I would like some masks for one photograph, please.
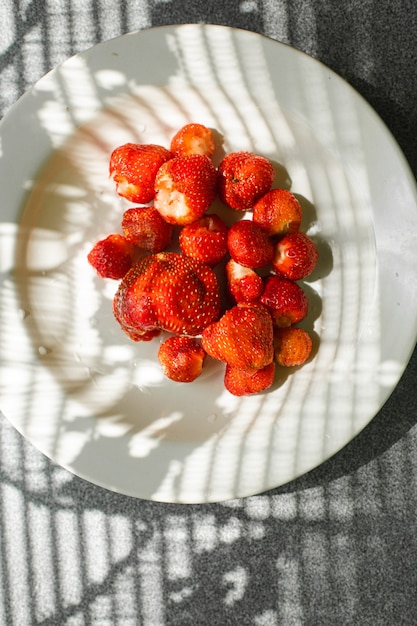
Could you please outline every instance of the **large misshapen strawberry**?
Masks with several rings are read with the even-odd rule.
[[[116,190],[119,195],[131,202],[142,204],[147,204],[153,200],[155,193],[154,185],[157,172],[163,163],[173,157],[172,153],[164,147],[156,144],[144,144],[126,143],[114,149],[110,157],[109,172],[110,176],[116,184]]]
[[[200,261],[171,252],[162,252],[144,257],[129,271],[120,284],[113,301],[113,309],[116,319],[129,337],[141,341],[141,335],[157,329],[185,335],[199,335],[206,326],[220,317],[220,292],[216,276],[211,268]]]
[[[273,327],[271,317],[265,308],[259,305],[241,304],[233,307],[224,313],[220,320],[209,325],[202,333],[202,347],[211,357],[243,370],[251,370],[262,369],[273,361]]]
[[[191,223],[201,218],[213,202],[216,195],[216,185],[217,175],[216,170],[209,157],[199,154],[175,157],[164,163],[157,172],[155,183],[155,196],[154,205],[164,219],[171,224],[183,225]]]
[[[269,160],[262,156],[245,151],[240,151],[227,154],[218,166],[218,187],[219,195],[225,204],[233,209],[242,211],[252,208],[255,201],[268,191],[272,184],[275,174],[274,168]]]

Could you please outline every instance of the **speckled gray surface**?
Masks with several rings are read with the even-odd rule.
[[[29,444],[2,417],[0,427],[0,625],[97,626],[195,626],[276,626],[315,625],[410,626],[417,623],[417,355],[415,351],[402,380],[384,407],[367,428],[340,453],[306,476],[268,493],[220,504],[184,506],[153,503],[113,494],[82,481],[47,460]],[[347,80],[370,102],[395,136],[416,175],[417,171],[417,74],[417,6],[413,0],[347,0],[315,0],[169,1],[57,0],[52,2],[0,0],[0,113],[4,115],[22,93],[44,73],[74,53],[128,31],[172,23],[200,22],[217,23],[253,30],[293,45],[325,63]]]

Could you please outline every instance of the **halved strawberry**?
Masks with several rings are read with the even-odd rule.
[[[154,206],[166,221],[172,224],[184,225],[189,224],[201,218],[214,200],[216,193],[216,171],[209,157],[199,154],[191,154],[193,155],[176,157],[164,163],[158,171],[155,181],[155,197]]]
[[[197,260],[171,252],[162,252],[144,257],[129,271],[122,281],[114,297],[113,306],[114,315],[124,331],[129,335],[160,329],[176,334],[197,335],[209,324],[218,319],[220,315],[220,292],[216,276],[210,267]]]
[[[299,322],[306,317],[308,310],[308,300],[305,293],[298,283],[284,277],[278,276],[268,276],[264,282],[264,290],[258,301],[268,309],[272,317],[274,325],[280,327],[286,327]]]
[[[123,215],[122,220],[122,229],[127,240],[139,248],[155,253],[164,250],[170,242],[172,233],[172,226],[165,221],[157,210],[152,206],[147,207],[134,207],[126,210]]]
[[[261,369],[251,371],[243,370],[228,364],[226,364],[224,379],[225,388],[231,393],[236,396],[243,396],[257,394],[271,387],[274,381],[275,371],[275,364],[273,362]]]
[[[300,232],[295,232],[287,235],[278,241],[275,247],[274,256],[272,260],[272,266],[274,271],[292,280],[300,280],[308,276],[315,269],[318,259],[318,251],[316,246],[312,239],[304,233]]]
[[[252,207],[256,200],[268,191],[272,184],[275,174],[274,168],[269,160],[262,156],[245,151],[232,152],[225,156],[219,165],[218,170],[218,185],[219,195],[225,204],[236,210],[246,210]]]
[[[237,303],[242,302],[249,302],[257,300],[260,296],[263,290],[263,279],[252,269],[241,265],[232,259],[227,262],[225,269],[228,289],[230,294]]]
[[[278,365],[285,366],[298,366],[304,364],[310,356],[312,348],[312,340],[309,334],[303,329],[296,327],[289,327],[285,328],[274,328],[274,358]]]
[[[184,126],[178,130],[171,140],[170,149],[175,156],[186,156],[192,154],[202,154],[211,157],[215,150],[215,145],[212,133],[210,129],[203,125],[198,123],[191,123]]]
[[[228,251],[227,244],[227,238],[228,228],[217,214],[206,214],[202,218],[183,227],[180,232],[179,237],[179,245],[183,253],[187,256],[199,259],[204,262],[213,267],[221,261]]]
[[[127,241],[124,236],[117,234],[112,234],[104,239],[97,242],[87,256],[89,263],[96,271],[99,276],[103,278],[120,279],[128,272],[132,265],[134,252],[134,248],[132,244]]]
[[[295,232],[299,230],[302,219],[302,209],[301,205],[297,199],[290,191],[280,188],[276,188],[269,191],[256,201],[253,207],[253,221],[260,225],[271,235],[284,235],[291,232]]]
[[[172,158],[172,153],[162,146],[154,144],[141,144],[127,143],[116,148],[111,155],[109,169],[110,177],[115,181],[117,193],[131,202],[142,204],[147,204],[153,200],[155,193],[154,184],[157,171],[164,162]]]
[[[230,255],[237,263],[246,267],[255,268],[263,267],[272,261],[274,253],[274,246],[270,237],[262,227],[250,220],[242,219],[232,225],[229,229],[227,242]]]
[[[273,329],[271,317],[264,307],[257,305],[241,304],[233,307],[224,313],[220,320],[209,325],[202,331],[202,345],[205,351],[212,357],[241,369],[248,370],[260,369],[271,363],[273,359]]]
[[[201,374],[206,353],[198,342],[194,338],[183,336],[172,336],[162,343],[158,352],[158,358],[164,373],[169,378],[177,382],[192,382]]]

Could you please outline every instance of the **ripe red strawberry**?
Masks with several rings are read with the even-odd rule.
[[[241,369],[248,370],[260,369],[271,363],[273,359],[273,329],[271,317],[266,309],[258,305],[241,304],[235,306],[224,313],[220,320],[209,325],[202,331],[202,347],[212,357]]]
[[[227,244],[227,238],[228,228],[217,214],[206,214],[202,218],[183,227],[180,232],[179,237],[179,244],[182,252],[187,256],[199,259],[204,262],[213,267],[221,261],[228,251]]]
[[[253,207],[254,202],[269,190],[272,184],[275,174],[274,169],[270,161],[264,157],[246,151],[232,152],[225,156],[219,165],[218,170],[218,188],[220,198],[230,207],[236,210],[246,210]]]
[[[302,219],[302,208],[296,197],[288,190],[279,188],[272,189],[262,196],[253,206],[253,221],[260,225],[271,235],[284,235],[291,232],[295,232],[299,230]]]
[[[301,232],[294,232],[285,236],[276,244],[272,265],[274,271],[292,280],[300,280],[310,275],[316,266],[318,259],[318,251],[316,245],[309,236]]]
[[[157,329],[165,330],[174,334],[197,335],[209,324],[218,319],[220,315],[220,293],[216,276],[211,268],[197,260],[171,252],[162,252],[144,257],[129,271],[120,284],[113,301],[113,310],[117,321],[129,336]]]
[[[158,358],[164,373],[169,378],[177,382],[184,382],[186,383],[194,381],[201,373],[203,368],[203,364],[206,354],[199,343],[194,338],[183,336],[172,336],[162,343],[158,352]]]
[[[273,362],[261,369],[251,371],[243,370],[233,366],[226,364],[224,379],[225,388],[231,393],[236,396],[243,396],[256,394],[266,390],[271,386],[274,380],[275,372],[275,364]]]
[[[232,225],[229,229],[227,242],[230,255],[237,263],[246,267],[255,268],[262,267],[270,263],[274,255],[274,246],[270,237],[259,225],[250,220],[240,220]]]
[[[162,164],[173,156],[172,153],[162,146],[153,144],[140,144],[128,143],[116,148],[111,155],[109,169],[110,177],[115,181],[117,193],[131,202],[142,204],[147,204],[153,200],[155,193],[154,185],[156,173]]]
[[[289,327],[285,328],[274,328],[274,357],[278,365],[285,366],[298,366],[304,364],[310,356],[312,348],[312,340],[309,334],[303,329],[295,327]]]
[[[308,300],[306,295],[302,288],[295,282],[280,276],[268,276],[265,280],[264,290],[258,301],[268,309],[272,317],[274,325],[280,327],[286,327],[299,322],[306,317],[308,310]]]
[[[131,208],[125,211],[122,218],[122,229],[127,240],[139,248],[155,253],[164,250],[170,242],[172,233],[172,226],[165,221],[154,207],[150,206],[148,207],[137,207]]]
[[[158,171],[155,182],[155,189],[156,193],[154,203],[155,207],[166,221],[172,224],[184,225],[200,219],[214,200],[216,193],[216,171],[209,157],[199,154],[191,154],[193,155],[176,157],[164,163]]]
[[[253,269],[242,266],[232,259],[230,259],[226,265],[225,270],[228,289],[230,294],[237,303],[242,302],[249,302],[257,300],[260,297],[263,290],[263,280]]]
[[[176,156],[186,156],[192,154],[202,154],[211,157],[215,150],[215,144],[211,130],[202,124],[194,123],[190,123],[178,130],[171,140],[170,151]]]
[[[89,253],[87,257],[90,264],[102,278],[121,279],[128,272],[132,265],[133,260],[134,248],[121,234],[111,234],[106,238],[97,242]]]

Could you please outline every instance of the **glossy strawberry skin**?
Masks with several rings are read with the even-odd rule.
[[[122,279],[126,273],[130,270],[133,262],[134,248],[122,235],[116,233],[110,235],[104,239],[97,242],[88,254],[87,257],[90,264],[96,271],[99,276],[103,278],[109,278],[117,280]]]
[[[243,219],[233,224],[229,229],[227,242],[230,255],[237,263],[246,267],[253,268],[258,268],[263,267],[270,263],[274,255],[274,246],[270,237],[259,225],[250,220]]]
[[[131,202],[141,204],[147,204],[153,200],[155,193],[154,185],[157,172],[163,163],[172,158],[172,153],[162,146],[154,144],[141,144],[127,143],[116,148],[112,153],[110,158],[109,171],[110,176],[116,184],[116,190],[119,195]]]
[[[158,358],[163,370],[164,374],[173,381],[186,383],[193,382],[202,373],[203,365],[206,354],[199,343],[194,338],[183,336],[172,336],[163,342],[160,347],[158,353]]]
[[[176,156],[187,156],[191,154],[201,154],[210,157],[212,156],[215,150],[215,145],[213,136],[211,130],[202,124],[194,123],[190,123],[179,129],[172,138],[170,146],[171,152]]]
[[[270,388],[274,381],[275,373],[275,363],[273,362],[261,369],[250,371],[245,370],[226,364],[224,379],[224,386],[229,392],[236,396],[246,396],[260,393]]]
[[[261,369],[273,361],[273,329],[271,317],[265,308],[255,305],[240,304],[233,307],[224,313],[218,322],[214,322],[202,331],[202,347],[211,357],[244,370],[250,370]]]
[[[198,220],[182,228],[179,235],[179,246],[184,255],[198,259],[213,267],[219,263],[225,256],[228,250],[227,245],[227,238],[228,228],[217,214],[207,214]]]
[[[274,271],[292,280],[300,280],[310,275],[317,265],[318,257],[318,251],[316,246],[312,239],[304,233],[300,232],[295,232],[285,236],[276,243],[272,265]]]
[[[189,224],[201,218],[213,202],[216,195],[216,182],[217,176],[216,171],[208,156],[197,154],[176,157],[164,163],[158,171],[155,181],[155,194],[154,206],[168,223],[182,225]]]
[[[142,249],[154,253],[163,251],[170,244],[172,233],[172,226],[165,221],[153,206],[147,207],[135,207],[128,209],[123,213],[122,220],[122,227],[124,235],[129,242]]]
[[[114,315],[124,331],[130,336],[158,329],[178,334],[194,336],[200,334],[205,327],[220,317],[220,292],[216,276],[211,268],[197,260],[171,252],[162,252],[146,256],[135,264],[122,281],[114,297],[113,306]]]
[[[259,299],[263,290],[263,280],[253,269],[245,267],[237,263],[234,259],[230,259],[227,263],[225,269],[228,290],[235,302],[252,302]]]
[[[312,349],[312,340],[309,334],[303,329],[296,327],[289,327],[285,328],[274,328],[274,358],[278,365],[287,367],[303,365],[310,356]]]
[[[295,282],[284,277],[274,275],[266,278],[264,282],[264,290],[258,301],[267,308],[271,315],[274,325],[280,327],[285,327],[290,326],[299,322],[306,317],[308,310],[308,300],[306,295],[302,288]]]
[[[275,174],[273,167],[270,161],[262,156],[245,151],[232,152],[225,156],[219,165],[218,170],[218,187],[219,195],[223,202],[231,208],[235,210],[243,211],[252,208],[257,199],[267,192],[271,187]]]
[[[302,208],[300,203],[294,195],[290,191],[280,188],[276,188],[269,191],[256,201],[253,207],[253,220],[267,231],[271,235],[284,235],[289,233],[299,231],[302,219]]]

